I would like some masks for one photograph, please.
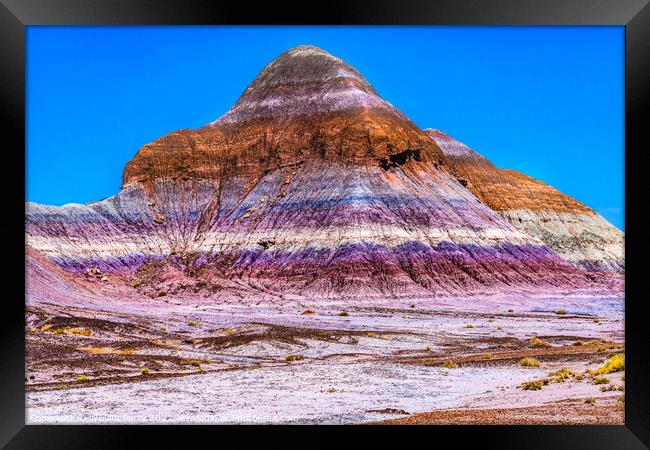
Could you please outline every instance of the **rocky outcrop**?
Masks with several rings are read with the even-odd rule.
[[[451,171],[438,144],[374,91],[360,73],[339,59],[315,47],[301,46],[282,54],[259,74],[232,108],[218,120],[197,130],[180,130],[143,147],[124,169],[122,189],[117,195],[96,203],[58,207],[27,204],[27,243],[68,272],[82,275],[94,267],[143,294],[199,292],[218,298],[231,295],[262,297],[385,298],[456,296],[504,292],[523,294],[593,292],[611,292],[620,288],[620,279],[606,274],[589,273],[564,260],[538,238],[522,230],[477,199]]]
[[[536,237],[565,259],[581,267],[591,270],[623,272],[624,268],[624,237],[622,232],[610,224],[601,216],[587,206],[540,181],[514,170],[499,169],[488,160],[460,142],[437,130],[428,129],[429,134],[446,156],[447,165],[451,167],[456,176],[466,181],[466,186],[476,197],[519,229],[532,236]]]

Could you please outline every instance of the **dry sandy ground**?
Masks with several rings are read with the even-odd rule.
[[[78,307],[33,303],[27,307],[27,422],[31,424],[56,423],[311,423],[330,424],[375,422],[400,423],[623,423],[624,372],[611,373],[600,385],[584,371],[600,367],[609,355],[623,351],[623,301],[619,299],[479,299],[461,302],[420,300],[406,305],[332,302],[269,304],[221,304],[208,300],[191,302],[168,298],[151,300],[146,306],[128,302]],[[558,383],[549,374],[564,367],[578,374]],[[523,381],[551,380],[539,390],[523,390]],[[522,367],[519,360],[531,356],[540,361],[540,367]],[[549,345],[541,347],[530,344],[533,337],[539,337]],[[567,314],[554,313],[562,308]]]

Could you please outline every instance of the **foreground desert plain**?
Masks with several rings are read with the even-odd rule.
[[[29,423],[359,423],[392,419],[397,423],[623,423],[623,371],[602,375],[591,375],[585,371],[602,367],[610,354],[623,352],[622,302],[618,299],[554,299],[495,301],[483,298],[466,301],[461,309],[454,301],[447,304],[422,301],[400,307],[390,304],[335,302],[314,304],[291,302],[264,305],[194,301],[166,298],[152,300],[146,306],[130,303],[67,308],[35,304],[28,309],[28,376],[27,412]],[[526,382],[546,380],[539,390],[525,389]],[[523,358],[535,358],[540,366],[521,366]],[[142,314],[144,310],[155,310],[155,314]],[[555,376],[562,368],[571,371]]]
[[[124,170],[122,189],[113,197],[85,205],[27,205],[26,410],[28,423],[308,423],[327,424],[370,423],[425,424],[454,423],[623,423],[624,357],[623,233],[582,203],[523,173],[502,169],[441,131],[421,129],[380,96],[356,69],[317,47],[301,46],[286,51],[265,68],[228,112],[204,128],[174,132],[141,148]]]

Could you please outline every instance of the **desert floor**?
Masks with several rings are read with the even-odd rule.
[[[623,300],[585,298],[519,299],[487,298],[434,300],[351,302],[308,302],[295,300],[268,304],[225,303],[207,299],[190,301],[165,297],[141,303],[129,301],[66,307],[34,301],[27,306],[27,380],[26,409],[28,424],[73,423],[404,423],[408,424],[465,423],[624,423],[624,371],[597,376],[585,372],[598,369],[613,354],[623,352]],[[542,380],[539,390],[523,389],[522,383]],[[539,367],[521,365],[522,358],[536,358]],[[571,370],[563,378],[550,374],[563,368]]]

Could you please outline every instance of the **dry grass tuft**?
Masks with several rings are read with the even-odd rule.
[[[609,384],[609,379],[605,377],[601,376],[598,376],[593,378],[593,383],[597,385],[608,384]]]
[[[562,368],[558,370],[549,374],[549,376],[553,377],[554,381],[557,382],[563,382],[571,378],[577,378],[578,374],[576,372],[571,370],[567,368]]]
[[[455,362],[451,360],[448,360],[444,362],[443,361],[442,366],[448,369],[453,369],[458,368],[458,364]]]
[[[547,384],[547,380],[531,380],[533,381],[528,381],[524,382],[520,385],[523,390],[541,390],[543,386]]]
[[[195,359],[186,359],[181,362],[182,365],[188,365],[198,367],[200,367],[201,362],[199,360]]]
[[[531,338],[530,345],[534,347],[539,347],[543,348],[552,346],[551,345],[551,344],[537,337]]]
[[[133,349],[117,349],[109,347],[82,347],[77,350],[79,350],[87,353],[99,355],[108,354],[131,355],[135,352]]]
[[[285,360],[290,362],[293,361],[303,360],[304,359],[304,355],[298,354],[290,354],[285,357]]]
[[[521,366],[526,367],[539,367],[540,363],[537,359],[533,358],[524,358],[519,362]]]
[[[625,360],[624,353],[619,353],[611,356],[600,368],[596,369],[595,373],[600,375],[605,374],[609,374],[611,373],[625,370]]]

